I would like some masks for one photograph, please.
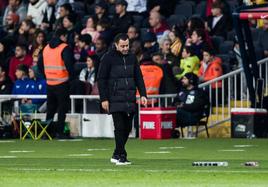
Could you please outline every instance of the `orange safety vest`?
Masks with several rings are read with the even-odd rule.
[[[159,90],[162,78],[163,78],[163,72],[161,68],[155,65],[142,65],[140,66],[144,81],[146,90],[146,94],[149,95],[157,95],[159,94]],[[137,95],[139,95],[138,92]]]
[[[65,82],[69,79],[69,74],[67,70],[61,55],[63,50],[67,45],[68,44],[61,44],[55,48],[52,48],[48,45],[44,48],[43,53],[44,71],[45,71],[46,81],[48,85],[58,85]]]

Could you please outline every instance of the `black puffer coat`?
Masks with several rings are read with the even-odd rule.
[[[136,93],[137,87],[142,96],[146,96],[146,92],[144,83],[141,71],[136,58],[133,54],[123,55],[119,52],[115,50],[111,50],[105,54],[101,60],[98,75],[98,85],[100,96],[100,101],[109,101],[109,113],[118,112],[125,112],[130,113],[135,111],[136,106]]]

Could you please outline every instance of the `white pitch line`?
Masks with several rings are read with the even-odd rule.
[[[70,154],[67,156],[76,157],[81,157],[92,156],[94,154]]]
[[[186,147],[159,147],[159,149],[165,150],[166,149],[184,149]]]
[[[220,152],[244,152],[246,150],[238,149],[232,149],[228,150],[217,150]]]
[[[91,148],[87,150],[90,151],[106,151],[111,149],[103,148]]]
[[[82,139],[61,139],[57,141],[64,142],[68,142],[66,141],[71,142],[80,142],[84,140]]]
[[[145,154],[169,154],[171,152],[167,151],[160,151],[156,152],[145,152]]]
[[[145,170],[141,169],[140,171],[143,171],[151,173],[164,173],[162,172],[169,173],[186,173],[184,172],[193,173],[245,173],[268,174],[268,170],[225,170],[210,170],[212,169],[206,170],[199,170],[193,169],[183,170],[177,169],[179,170],[154,170],[156,169],[149,170]],[[68,172],[121,172],[125,170],[113,169],[85,169],[79,168],[75,169],[71,168],[30,168],[8,168],[8,170],[17,171],[41,171]]]
[[[1,140],[0,143],[14,143],[16,141],[10,140]]]
[[[251,147],[258,146],[256,145],[234,145],[234,147],[238,148]]]
[[[0,156],[0,158],[18,158],[15,156]]]
[[[12,153],[29,153],[36,152],[34,150],[26,151],[28,150],[15,150],[11,151],[8,152]]]

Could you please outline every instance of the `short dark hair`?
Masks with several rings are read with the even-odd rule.
[[[21,49],[26,51],[27,52],[28,52],[28,48],[26,44],[22,43],[18,43],[17,42],[16,47],[22,48]]]
[[[70,3],[66,3],[60,6],[61,7],[65,9],[65,10],[69,11],[69,13],[73,12],[73,9]]]
[[[86,45],[90,45],[92,41],[92,39],[91,35],[87,34],[81,34],[83,35],[79,35],[79,41],[86,43]]]
[[[74,25],[76,21],[76,16],[72,13],[67,15],[63,18],[66,18]]]
[[[205,40],[206,34],[205,35],[205,30],[203,29],[197,29],[193,30],[194,33],[195,31],[197,35],[203,39],[201,40]]]
[[[118,41],[121,40],[125,41],[129,39],[127,34],[123,33],[120,33],[116,35],[114,39],[114,42],[116,43],[120,42]]]
[[[62,28],[58,29],[57,29],[54,34],[54,37],[59,37],[63,35],[67,35],[68,33],[66,29]]]
[[[206,44],[206,46],[205,44],[202,48],[202,52],[206,52],[213,56],[216,54],[215,50],[213,48]]]
[[[162,60],[164,58],[163,54],[159,52],[155,52],[151,54],[152,59],[154,56],[160,56]]]
[[[187,53],[190,53],[190,57],[191,56],[195,55],[195,51],[194,51],[193,47],[185,45],[183,48],[184,49],[185,49]]]

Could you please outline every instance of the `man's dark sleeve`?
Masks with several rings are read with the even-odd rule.
[[[137,60],[135,60],[135,72],[134,77],[136,85],[141,96],[147,97],[146,90],[144,82],[142,73],[141,72],[140,66],[138,64]]]
[[[74,67],[74,57],[73,52],[69,47],[65,47],[62,53],[62,58],[64,62],[66,68],[69,74],[70,80],[73,80],[75,78]]]
[[[105,54],[101,60],[98,72],[97,80],[98,86],[100,97],[101,102],[104,101],[108,101],[109,95],[108,82],[111,66],[109,58],[107,54]]]
[[[44,66],[43,59],[43,55],[41,52],[38,58],[37,66],[38,66],[39,73],[43,75],[43,77],[45,77]]]

